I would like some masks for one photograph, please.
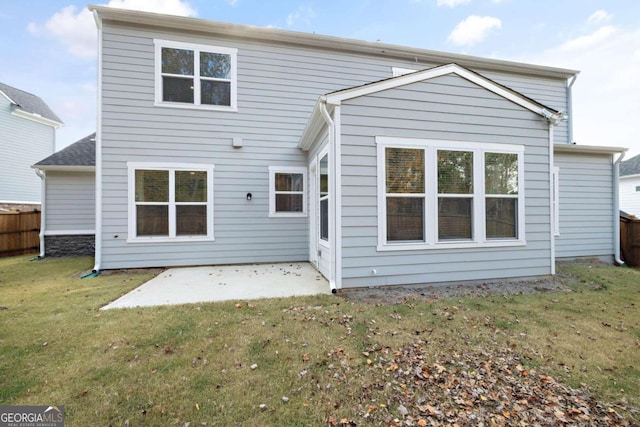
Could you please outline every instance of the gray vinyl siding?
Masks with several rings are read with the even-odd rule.
[[[589,154],[563,154],[555,154],[555,164],[559,169],[560,196],[559,200],[560,222],[560,235],[556,237],[556,258],[597,257],[610,259],[614,253],[613,200],[613,183],[612,158],[610,154],[597,155]]]
[[[249,40],[209,38],[202,34],[169,34],[149,28],[122,27],[106,21],[103,26],[102,101],[102,183],[103,187],[102,268],[291,261],[307,260],[309,249],[308,218],[268,218],[268,165],[307,166],[307,154],[299,149],[297,145],[318,97],[325,93],[391,77],[391,67],[410,65],[393,58],[272,44]],[[127,161],[199,163],[214,164],[214,242],[164,243],[127,243]],[[154,107],[154,38],[234,48],[238,48],[238,113]],[[555,93],[563,81],[508,76],[514,89],[523,88],[525,94],[547,90],[554,103],[562,104],[565,95]],[[232,137],[242,137],[244,145],[240,150],[231,147]],[[254,194],[251,203],[244,200],[247,192]]]
[[[342,211],[343,215],[342,238],[343,267],[342,274],[344,287],[429,283],[464,280],[546,275],[551,273],[550,237],[548,125],[538,116],[459,77],[446,75],[426,82],[417,83],[346,101],[342,106]],[[440,140],[468,141],[472,147],[474,142],[517,144],[525,146],[525,220],[526,246],[495,248],[437,249],[402,251],[377,251],[377,203],[384,203],[377,199],[377,167],[375,139],[377,135]]]
[[[95,172],[68,172],[46,171],[45,233],[67,231],[73,234],[78,231],[95,230]]]
[[[0,94],[0,201],[26,202],[41,203],[41,181],[31,166],[54,152],[55,142],[55,129],[50,126],[20,117],[15,116],[11,114],[10,103],[4,96]]]

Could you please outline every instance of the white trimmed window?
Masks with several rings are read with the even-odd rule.
[[[197,108],[217,110],[237,111],[237,49],[231,48],[186,43],[155,39],[155,104],[159,106],[167,106],[183,108]]]
[[[302,167],[269,166],[269,208],[270,216],[281,217],[306,216],[306,207],[307,203],[306,198],[306,168]]]
[[[524,146],[514,145],[425,140],[387,137],[376,137],[378,160],[378,250],[405,250],[416,249],[524,245],[524,193],[523,188]]]
[[[191,164],[161,164],[128,162],[129,203],[128,242],[213,240],[213,165]]]

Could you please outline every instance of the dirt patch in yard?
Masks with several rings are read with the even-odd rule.
[[[568,278],[562,275],[539,279],[517,280],[510,279],[500,280],[415,285],[407,286],[393,286],[373,287],[341,290],[338,295],[348,301],[369,304],[402,304],[408,301],[430,301],[463,297],[484,297],[494,295],[513,295],[552,292],[571,292],[567,284]]]

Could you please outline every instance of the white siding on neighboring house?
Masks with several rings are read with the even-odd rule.
[[[48,170],[46,174],[45,227],[45,235],[60,235],[91,234],[95,233],[95,172],[61,172]]]
[[[559,169],[559,184],[560,190],[559,205],[560,215],[559,234],[556,238],[556,258],[591,257],[599,257],[611,260],[614,253],[613,198],[613,167],[611,154],[579,154],[555,153],[555,164]]]
[[[5,96],[0,95],[0,202],[20,202],[41,203],[41,181],[30,166],[53,153],[55,148],[55,128],[51,126],[11,114],[11,104]]]
[[[640,175],[630,175],[626,176],[620,177],[619,183],[620,195],[620,209],[625,212],[636,216],[640,218]]]
[[[429,81],[416,83],[345,101],[342,105],[342,141],[343,287],[442,282],[446,281],[531,276],[551,274],[549,185],[549,136],[547,120],[493,93],[457,76],[442,76]],[[384,251],[376,250],[378,236],[377,205],[382,202],[377,199],[376,136],[458,141],[468,142],[470,148],[476,143],[524,145],[525,202],[525,233],[526,245],[503,247],[444,248],[432,249]]]

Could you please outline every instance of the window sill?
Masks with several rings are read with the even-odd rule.
[[[152,243],[180,243],[203,242],[210,242],[215,241],[214,237],[204,236],[183,236],[170,238],[165,236],[160,236],[156,237],[143,237],[131,238],[127,239],[127,243],[137,244]]]
[[[269,214],[269,217],[274,218],[302,218],[307,217],[307,213],[305,212],[283,212],[273,213],[273,212]]]
[[[405,251],[428,250],[459,249],[488,248],[496,248],[509,247],[526,246],[526,241],[522,240],[510,240],[508,241],[503,240],[499,241],[473,242],[462,242],[458,241],[454,242],[420,243],[407,243],[391,244],[377,245],[377,252],[394,251]]]
[[[205,105],[197,105],[185,103],[156,102],[158,101],[154,102],[155,107],[169,108],[184,109],[199,110],[208,111],[233,112],[238,112],[238,108],[234,106],[227,106]]]

